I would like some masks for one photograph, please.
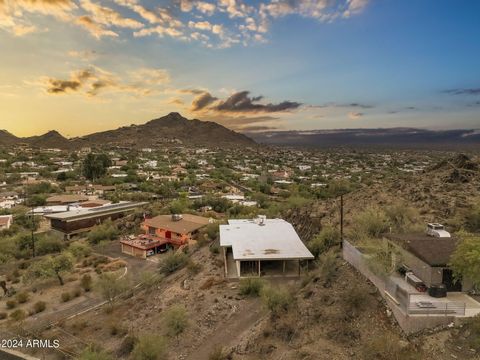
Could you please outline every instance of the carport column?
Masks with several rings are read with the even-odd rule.
[[[238,260],[235,261],[237,270],[238,277],[242,276],[241,275],[241,270],[240,261]]]
[[[225,270],[225,277],[228,277],[228,272],[227,265],[228,267],[227,260],[226,249],[224,246],[223,249],[224,262]]]
[[[300,258],[298,261],[298,274],[300,277]]]
[[[260,278],[261,274],[261,262],[262,261],[258,260],[258,275]]]
[[[283,274],[285,274],[286,266],[286,262],[287,261],[283,260]]]

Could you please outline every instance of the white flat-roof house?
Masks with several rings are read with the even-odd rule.
[[[301,260],[309,260],[315,258],[301,240],[292,225],[283,219],[267,219],[262,215],[255,219],[241,219],[229,220],[227,225],[220,225],[220,245],[223,250],[225,266],[225,274],[227,278],[236,278],[256,276],[299,276],[301,268],[300,264]]]

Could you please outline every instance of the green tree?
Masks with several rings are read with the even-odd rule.
[[[339,231],[334,228],[330,226],[326,226],[308,243],[308,247],[312,254],[317,258],[323,253],[330,249],[333,246],[340,242],[340,236]]]
[[[108,167],[112,165],[110,158],[105,154],[95,154],[91,153],[86,156],[83,162],[83,166],[82,167],[83,171],[83,175],[89,180],[94,181],[99,178],[105,175],[107,172]]]
[[[460,240],[455,251],[450,258],[450,266],[453,271],[455,279],[459,280],[465,278],[473,282],[474,286],[479,287],[480,285],[480,237],[472,234],[463,232],[459,234]]]
[[[49,256],[34,264],[29,272],[29,276],[36,278],[45,278],[56,277],[62,287],[65,284],[62,275],[63,273],[71,271],[74,264],[71,255],[63,252],[62,254],[55,256]]]
[[[102,297],[112,306],[119,295],[128,290],[129,284],[126,278],[119,278],[115,274],[109,273],[105,273],[100,276],[95,285],[95,287]]]

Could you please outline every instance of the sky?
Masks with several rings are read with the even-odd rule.
[[[18,136],[38,135],[53,129],[68,137],[73,137],[133,124],[141,124],[175,111],[189,118],[214,121],[234,130],[244,132],[287,130],[412,127],[434,129],[480,129],[480,0],[214,0],[0,0],[0,127]]]

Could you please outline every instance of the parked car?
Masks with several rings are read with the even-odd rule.
[[[427,290],[427,288],[423,281],[413,274],[414,273],[410,271],[406,273],[405,277],[405,281],[409,284],[413,286],[417,291],[422,292],[426,292]]]
[[[148,256],[152,256],[155,255],[155,251],[153,250],[148,250],[146,253],[147,258]]]
[[[426,231],[427,235],[434,237],[446,238],[450,238],[451,237],[450,233],[446,231],[444,226],[442,224],[436,223],[428,223],[427,225],[427,229]]]

